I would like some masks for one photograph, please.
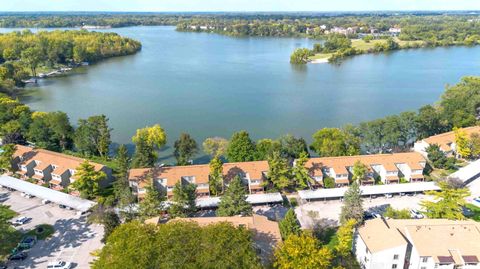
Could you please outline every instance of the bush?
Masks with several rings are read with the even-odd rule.
[[[36,236],[38,240],[44,240],[52,235],[55,231],[53,226],[51,225],[45,224],[41,224],[39,225],[38,225],[33,229],[26,233],[28,234],[25,235],[32,235]]]
[[[289,200],[290,207],[294,207],[298,206],[298,202],[296,198],[295,197],[291,197]]]
[[[331,177],[325,177],[323,180],[324,183],[324,187],[327,188],[334,188],[335,186],[335,180]]]
[[[384,214],[384,217],[386,217],[394,219],[411,219],[411,215],[408,209],[397,210],[393,208],[390,206],[388,206]]]

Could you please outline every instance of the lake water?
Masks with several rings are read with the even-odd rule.
[[[69,76],[44,80],[23,100],[36,111],[66,111],[73,122],[91,115],[103,113],[109,117],[115,142],[128,143],[137,128],[158,123],[165,129],[171,146],[182,131],[193,135],[199,143],[208,136],[221,136],[229,138],[234,131],[247,130],[254,139],[268,137],[275,138],[287,133],[303,136],[309,141],[313,133],[320,128],[361,122],[408,110],[414,110],[438,100],[446,84],[454,84],[463,76],[480,74],[480,48],[457,47],[398,51],[390,54],[362,55],[344,61],[341,65],[315,64],[299,67],[292,66],[289,62],[289,56],[296,47],[312,47],[314,42],[306,39],[284,38],[234,38],[213,34],[176,32],[173,27],[131,27],[109,30],[141,41],[144,49],[138,54],[108,60],[80,70]]]

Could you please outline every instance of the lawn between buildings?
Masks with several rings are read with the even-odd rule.
[[[20,243],[23,237],[28,236],[36,236],[38,240],[44,240],[51,236],[55,231],[53,225],[43,224],[37,225],[35,228],[25,233],[23,233],[16,229],[11,225],[6,224],[4,227],[3,224],[0,227],[0,262],[7,260],[8,256],[12,253],[13,249]],[[0,219],[9,221],[19,214],[17,213],[6,206],[0,206]]]

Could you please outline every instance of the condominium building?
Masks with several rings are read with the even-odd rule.
[[[369,269],[393,269],[397,268],[412,269],[432,269],[436,268],[447,269],[467,269],[480,268],[480,224],[473,221],[456,221],[441,219],[413,219],[403,220],[379,218],[367,221],[364,225],[358,228],[355,234],[353,251],[362,268]]]
[[[146,191],[145,187],[149,185],[153,181],[154,185],[158,190],[166,193],[168,198],[173,197],[173,188],[178,181],[183,184],[190,183],[197,185],[197,197],[204,197],[210,195],[209,187],[210,169],[209,165],[191,165],[189,166],[178,166],[136,169],[131,169],[129,173],[129,178],[130,186],[140,199],[144,196]],[[263,183],[266,178],[266,174],[268,170],[268,161],[256,161],[254,162],[226,163],[223,166],[223,176],[225,185],[228,186],[229,182],[236,176],[239,176],[247,187],[250,194],[261,193],[264,191]]]
[[[25,179],[31,178],[36,180],[40,184],[48,184],[52,189],[60,190],[65,188],[77,179],[75,177],[78,167],[86,160],[81,158],[42,149],[37,149],[30,147],[20,145],[16,145],[16,152],[14,153],[12,165],[13,167],[20,176]],[[104,187],[112,183],[112,170],[108,167],[104,165],[91,162],[89,163],[94,166],[96,171],[103,171],[107,178],[99,184]]]
[[[437,144],[443,152],[444,152],[448,155],[456,156],[455,132],[451,131],[452,132],[448,132],[432,136],[416,142],[414,145],[414,150],[420,153],[425,156],[427,156],[426,149],[433,144]],[[468,138],[474,133],[480,134],[480,126],[471,126],[473,127],[462,128],[461,131],[465,132]]]
[[[349,185],[352,179],[354,164],[359,161],[368,167],[368,172],[366,177],[361,184],[373,184],[375,178],[379,178],[384,184],[400,183],[400,178],[404,178],[408,182],[424,181],[423,171],[426,164],[426,161],[422,155],[416,152],[409,152],[407,153],[384,154],[349,156],[333,157],[315,158],[311,158],[305,165],[309,171],[311,177],[317,182],[317,186],[324,186],[324,178],[329,177],[334,179],[336,187],[341,187]]]

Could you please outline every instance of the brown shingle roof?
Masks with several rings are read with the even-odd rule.
[[[451,145],[451,143],[455,142],[455,135],[454,130],[450,132],[444,133],[437,135],[429,137],[423,140],[424,141],[428,143],[430,145],[434,144],[438,144],[442,150],[447,152],[452,150]],[[461,130],[465,132],[466,133],[468,137],[473,133],[480,133],[480,126],[474,126],[472,127],[462,128]]]
[[[264,173],[268,172],[269,166],[267,161],[255,161],[251,162],[247,162],[227,163],[223,164],[223,172],[226,180],[228,180],[235,176],[240,172],[244,174],[248,174],[250,179],[262,179]]]
[[[397,230],[390,227],[380,218],[375,218],[375,219],[364,222],[366,223],[357,230],[360,236],[365,243],[370,252],[374,253],[383,251],[387,249],[405,245],[409,244]]]
[[[76,170],[85,159],[80,158],[64,154],[46,150],[42,149],[36,149],[29,147],[18,145],[15,154],[16,157],[21,157],[22,159],[21,164],[27,164],[33,161],[37,162],[36,163],[35,169],[43,170],[51,165],[57,167],[51,172],[54,174],[60,175],[64,173],[68,169]],[[97,171],[102,169],[105,165],[89,162],[94,166]]]
[[[304,165],[309,169],[311,176],[319,176],[323,175],[322,168],[326,167],[333,168],[336,174],[347,174],[346,167],[352,167],[357,160],[370,167],[373,165],[383,165],[387,171],[398,171],[396,164],[405,163],[409,165],[413,169],[423,169],[421,163],[425,162],[424,158],[420,153],[414,152],[409,152],[405,153],[383,154],[368,155],[346,156],[334,157],[312,158]]]

